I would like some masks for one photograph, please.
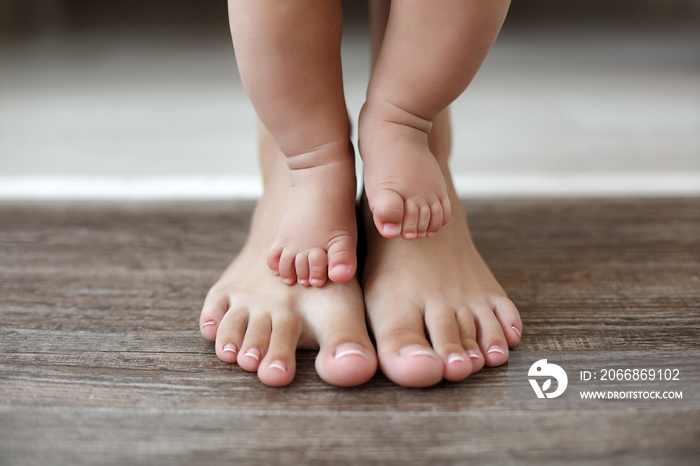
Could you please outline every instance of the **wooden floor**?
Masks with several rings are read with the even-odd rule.
[[[265,388],[253,375],[217,360],[212,344],[200,338],[197,322],[202,297],[245,240],[252,203],[165,204],[123,203],[0,203],[0,464],[109,464],[294,463],[453,464],[473,462],[696,464],[700,450],[700,406],[682,402],[678,407],[563,410],[516,410],[508,408],[506,367],[489,368],[461,383],[444,383],[430,389],[402,389],[379,374],[365,386],[348,390],[331,387],[314,375],[314,352],[300,352],[297,377],[288,389]],[[700,349],[700,199],[645,200],[473,201],[466,203],[476,244],[522,313],[525,331],[518,351],[666,350],[683,352]]]

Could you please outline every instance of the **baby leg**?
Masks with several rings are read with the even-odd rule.
[[[349,125],[343,91],[340,52],[342,28],[342,15],[340,1],[286,0],[282,2],[229,0],[229,12],[234,48],[243,84],[258,115],[286,157],[291,184],[275,240],[267,257],[269,267],[282,276],[283,283],[322,286],[328,277],[335,282],[349,281],[355,275],[357,237],[355,215],[356,180],[354,170],[354,155],[349,139]]]
[[[428,2],[420,0],[401,0],[392,3],[385,35],[369,84],[366,103],[361,113],[359,128],[360,152],[365,164],[365,188],[374,223],[384,237],[401,236],[406,239],[434,236],[449,219],[451,211],[446,185],[439,166],[430,151],[427,136],[436,117],[466,89],[481,65],[496,38],[507,12],[509,0],[437,0]]]

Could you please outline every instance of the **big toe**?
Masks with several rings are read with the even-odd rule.
[[[404,200],[398,192],[390,189],[380,189],[373,192],[367,192],[369,206],[373,216],[374,222],[380,234],[387,238],[392,238],[398,236],[401,232],[402,223],[404,216]]]
[[[356,303],[342,303],[330,312],[324,312],[316,331],[319,338],[320,350],[315,362],[317,372],[322,379],[330,384],[338,386],[356,386],[367,382],[376,372],[378,363],[376,354],[368,333],[363,307],[360,301]],[[339,286],[331,283],[327,287]]]
[[[339,283],[347,282],[353,278],[357,269],[356,247],[356,243],[349,235],[336,241],[329,247],[328,254],[328,276],[330,280]]]

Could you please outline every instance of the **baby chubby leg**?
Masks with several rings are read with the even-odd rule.
[[[427,137],[437,116],[466,89],[481,65],[496,38],[507,12],[509,0],[439,0],[427,2],[422,0],[401,0],[392,3],[385,32],[367,92],[367,99],[360,116],[359,130],[360,152],[365,164],[365,189],[374,224],[382,235],[389,238],[401,235],[405,240],[433,236],[449,219],[451,211],[447,188],[440,168],[430,151]]]
[[[335,282],[349,281],[355,275],[357,236],[355,214],[356,179],[354,169],[354,155],[349,139],[349,125],[343,91],[340,52],[342,28],[342,14],[340,1],[293,0],[277,1],[265,0],[229,0],[229,12],[234,48],[243,84],[259,117],[285,156],[290,173],[291,185],[277,229],[277,234],[267,256],[267,263],[272,270],[280,274],[284,283],[322,286],[328,277]]]

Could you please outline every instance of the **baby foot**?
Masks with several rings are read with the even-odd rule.
[[[364,184],[369,207],[375,226],[382,236],[389,238],[400,236],[407,240],[435,236],[439,229],[449,221],[451,210],[445,182],[439,166],[429,149],[427,135],[431,128],[431,122],[410,114],[386,102],[376,104],[365,104],[360,114],[359,129],[360,152],[365,166]]]
[[[353,152],[348,141],[324,145],[315,151],[287,158],[291,187],[286,197],[275,240],[268,252],[267,265],[281,277],[284,284],[292,285],[296,282],[304,286],[323,286],[328,278],[332,281],[340,283],[347,282],[354,277],[357,266],[356,252],[357,240],[356,214],[355,205],[356,182]]]
[[[495,366],[505,363],[508,358],[508,348],[516,345],[521,339],[522,324],[517,310],[493,276],[472,244],[464,217],[456,211],[455,217],[433,240],[416,242],[392,241],[382,237],[372,228],[367,228],[367,253],[363,279],[363,288],[368,320],[376,342],[380,368],[389,379],[400,385],[411,387],[426,387],[437,383],[444,379],[452,381],[462,380],[485,366]]]

